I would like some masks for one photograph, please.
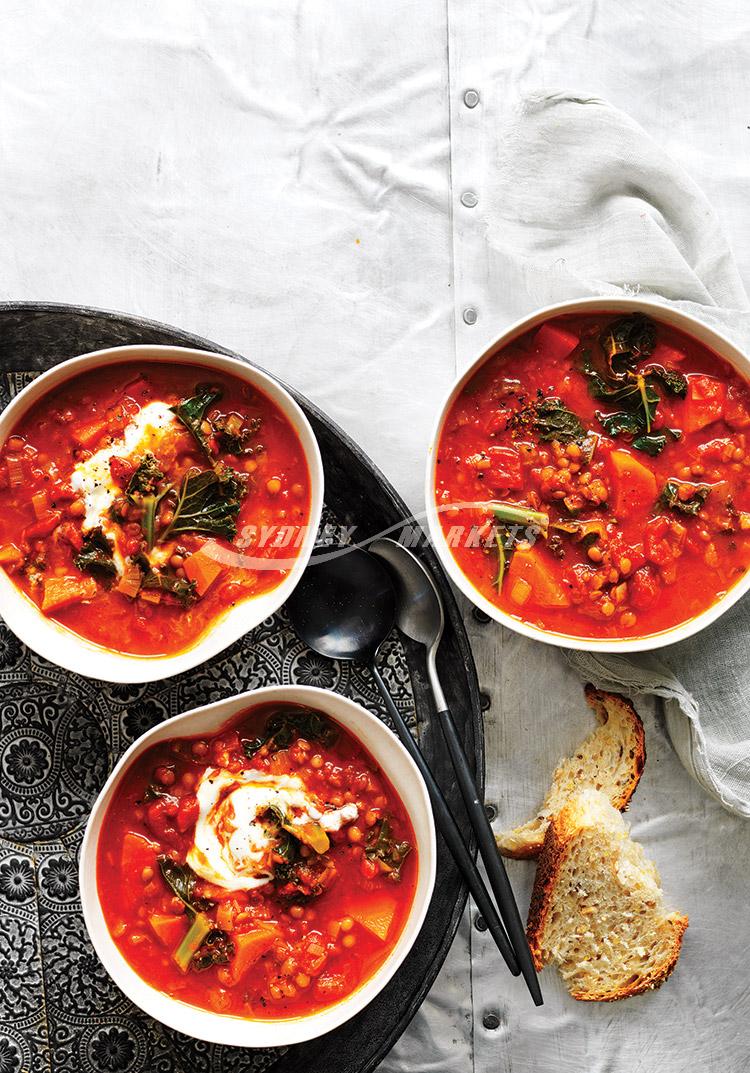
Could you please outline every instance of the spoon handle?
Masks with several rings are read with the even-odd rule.
[[[541,991],[515,898],[486,813],[482,803],[455,723],[449,709],[443,709],[437,713],[446,740],[470,822],[476,835],[480,854],[485,865],[490,886],[500,909],[506,929],[535,1005],[539,1006],[543,1004]]]
[[[379,691],[396,728],[397,735],[417,766],[425,782],[431,801],[437,825],[487,925],[488,929],[509,969],[514,976],[519,975],[520,969],[495,907],[482,878],[463,840],[462,834],[436,781],[419,748],[401,715],[393,702],[386,684],[373,660],[370,668]]]

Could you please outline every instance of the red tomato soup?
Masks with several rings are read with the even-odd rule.
[[[148,748],[125,772],[105,816],[97,852],[97,887],[107,926],[122,955],[145,981],[167,994],[202,1008],[249,1018],[282,1018],[309,1014],[334,1004],[360,986],[383,964],[402,931],[414,897],[418,868],[414,831],[398,794],[362,745],[327,716],[303,707],[267,704],[250,709],[211,738],[177,739]]]
[[[170,655],[192,646],[220,615],[238,602],[278,586],[298,551],[310,511],[310,484],[304,451],[293,427],[270,398],[232,375],[183,364],[136,363],[109,366],[74,377],[36,402],[15,427],[0,453],[0,563],[18,586],[46,614],[78,634],[109,649],[140,655]]]
[[[545,631],[590,638],[638,637],[674,628],[713,606],[745,573],[750,563],[750,453],[746,450],[750,416],[750,387],[724,359],[690,336],[638,313],[625,316],[604,314],[557,317],[513,340],[489,358],[464,387],[447,414],[438,442],[435,493],[443,531],[460,568],[483,595],[508,614]]]

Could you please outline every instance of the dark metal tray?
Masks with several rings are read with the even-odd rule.
[[[241,1050],[202,1043],[162,1027],[130,1004],[109,979],[88,943],[77,894],[77,855],[89,808],[119,754],[143,731],[165,717],[233,693],[276,682],[304,682],[338,690],[385,718],[377,693],[365,669],[328,663],[306,650],[291,632],[282,611],[210,662],[179,678],[143,686],[121,686],[88,680],[63,671],[28,651],[0,622],[0,832],[0,1070],[14,1073],[29,1070],[63,1073],[241,1073],[270,1068],[281,1073],[367,1073],[376,1067],[404,1030],[430,988],[449,950],[465,903],[466,889],[440,841],[436,890],[420,937],[396,976],[367,1009],[339,1029],[315,1041],[283,1050]],[[226,349],[168,326],[125,315],[81,307],[32,303],[0,304],[0,407],[34,375],[71,356],[110,346],[143,343],[180,345],[232,354]],[[322,451],[326,484],[324,520],[355,527],[358,539],[372,536],[408,517],[407,507],[365,454],[321,411],[296,394],[312,424]],[[446,607],[447,626],[440,653],[440,668],[452,710],[481,781],[483,774],[482,718],[474,664],[460,615],[447,581],[430,548],[419,552],[437,580]],[[384,669],[400,710],[418,726],[423,750],[458,815],[462,809],[444,741],[430,726],[431,706],[420,652],[394,636]]]

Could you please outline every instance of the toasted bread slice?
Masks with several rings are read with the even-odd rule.
[[[589,684],[585,688],[586,699],[600,724],[580,745],[573,756],[562,761],[554,772],[551,786],[537,816],[521,826],[496,836],[497,845],[503,855],[516,858],[536,857],[540,852],[551,816],[560,811],[572,793],[585,786],[603,791],[616,809],[623,810],[628,804],[638,784],[646,759],[644,731],[641,720],[631,703],[623,696],[598,690]]]
[[[625,822],[603,792],[585,788],[573,795],[549,824],[537,870],[526,933],[537,970],[554,961],[574,999],[588,1001],[613,1001],[659,987],[674,969],[689,918],[665,908],[657,869],[645,856],[642,847],[630,839]]]

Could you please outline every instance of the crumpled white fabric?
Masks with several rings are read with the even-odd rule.
[[[603,101],[561,95],[540,95],[523,101],[508,135],[494,181],[503,189],[502,210],[491,217],[486,237],[495,255],[512,263],[539,306],[581,294],[641,293],[667,301],[713,325],[746,349],[750,348],[750,308],[727,242],[711,207],[697,186],[632,119]],[[745,598],[711,627],[687,641],[653,654],[620,657],[567,651],[569,665],[586,680],[631,694],[648,693],[664,697],[670,738],[684,766],[728,811],[750,817],[750,663],[745,652],[750,633],[750,598]]]

